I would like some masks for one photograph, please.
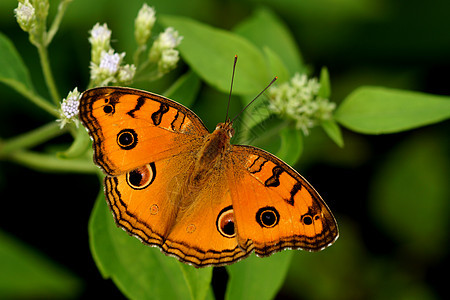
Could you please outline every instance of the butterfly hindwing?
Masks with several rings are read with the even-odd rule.
[[[221,172],[214,173],[215,178],[198,190],[191,186],[184,186],[189,181],[188,177],[195,161],[193,156],[186,154],[153,162],[127,173],[114,177],[106,176],[105,181],[105,192],[108,203],[118,225],[147,244],[160,247],[164,253],[175,256],[179,259],[197,266],[228,264],[247,255],[252,249],[249,242],[238,245],[234,228],[234,218],[230,193],[223,177],[225,173]]]
[[[266,151],[250,146],[233,146],[231,156],[234,161],[234,171],[229,173],[229,183],[234,209],[239,242],[243,241],[252,240],[257,255],[265,256],[285,248],[295,248],[313,251],[321,250],[335,241],[338,236],[338,230],[335,220],[330,211],[320,196],[302,176],[282,161]]]

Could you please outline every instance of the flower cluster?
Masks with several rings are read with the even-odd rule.
[[[60,115],[60,119],[56,120],[61,123],[60,126],[62,128],[67,124],[71,122],[74,122],[78,127],[78,122],[79,122],[77,118],[79,110],[79,101],[81,97],[81,93],[80,92],[79,93],[77,88],[76,87],[73,91],[69,92],[68,96],[61,102]]]
[[[28,1],[30,0],[25,0],[23,1],[19,1],[18,6],[14,11],[16,18],[17,21],[20,26],[25,32],[29,32],[35,25],[36,27],[36,12],[34,6]]]
[[[135,65],[122,65],[122,63],[125,53],[116,53],[110,44],[111,33],[106,24],[101,25],[97,23],[90,32],[89,42],[91,43],[91,77],[92,83],[96,86],[105,86],[111,83],[123,84],[131,82],[134,76],[136,69]]]
[[[320,84],[316,78],[309,79],[305,74],[301,75],[296,73],[291,80],[280,85],[271,87],[268,92],[270,101],[269,105],[269,109],[282,117],[295,121],[296,127],[304,132],[305,136],[309,133],[309,129],[320,123],[321,121],[331,119],[333,110],[335,109],[335,104],[326,99],[318,96]]]
[[[176,65],[179,59],[179,51],[174,49],[180,44],[183,38],[174,28],[170,27],[165,29],[165,31],[159,35],[157,39],[153,44],[150,50],[149,54],[149,58],[150,62],[158,63],[158,71],[160,74],[164,74],[175,68]]]
[[[111,84],[126,84],[131,82],[135,78],[137,67],[139,67],[141,78],[155,79],[160,77],[175,68],[179,58],[179,52],[175,49],[180,43],[182,38],[173,28],[169,27],[157,37],[148,52],[146,60],[141,64],[139,63],[141,55],[146,51],[148,42],[150,38],[152,30],[156,20],[154,8],[144,4],[139,11],[135,21],[135,29],[134,34],[138,47],[134,56],[134,64],[123,64],[123,59],[126,53],[116,53],[110,44],[111,38],[111,33],[106,24],[101,25],[97,23],[91,31],[89,40],[92,46],[91,55],[91,86],[103,86]]]

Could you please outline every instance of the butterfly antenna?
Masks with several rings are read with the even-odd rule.
[[[257,99],[277,80],[277,75],[258,95],[243,108],[231,121],[232,124],[236,118],[242,113]]]
[[[234,79],[236,65],[237,63],[237,55],[235,55],[234,60],[233,68],[232,73],[231,83],[229,97],[228,102],[226,115],[225,122],[226,123],[228,119],[229,109],[230,104],[231,100],[232,91]]]

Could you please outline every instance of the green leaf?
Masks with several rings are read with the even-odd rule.
[[[344,141],[343,139],[341,130],[338,124],[333,120],[326,120],[321,122],[321,126],[322,128],[325,132],[338,146],[342,148],[344,145]]]
[[[282,60],[271,48],[265,47],[263,49],[268,62],[270,72],[273,74],[273,77],[277,76],[277,82],[280,83],[288,81],[290,78],[289,72]]]
[[[11,41],[4,35],[0,31],[0,82],[2,82],[9,86],[30,100],[34,103],[54,116],[59,117],[59,115],[55,107],[47,101],[35,93],[28,70],[24,64],[20,56]]]
[[[259,300],[268,299],[273,299],[281,287],[286,276],[292,257],[293,251],[284,251],[265,258],[257,258],[254,254],[242,261],[226,267],[229,274],[229,283],[226,292],[225,299],[244,299],[248,300],[255,299]]]
[[[205,81],[219,90],[228,93],[230,89],[231,74],[234,56],[238,55],[239,58],[234,82],[233,91],[234,94],[255,94],[261,91],[268,82],[268,74],[266,65],[263,54],[254,45],[244,38],[236,34],[221,29],[215,28],[187,18],[172,16],[163,16],[159,18],[165,26],[173,26],[184,37],[181,43],[178,47],[183,58],[196,73]]]
[[[164,93],[165,96],[178,102],[188,107],[190,107],[195,100],[198,94],[200,87],[201,82],[198,76],[193,72],[190,71],[178,78],[176,82]]]
[[[304,66],[300,51],[290,31],[280,18],[279,18],[270,10],[266,8],[260,8],[248,19],[237,26],[233,31],[237,33],[253,42],[257,47],[262,49],[266,47],[270,48],[275,53],[283,60],[284,64],[287,68],[291,77],[297,72],[305,72],[305,66]]]
[[[379,167],[372,184],[370,195],[371,212],[374,220],[384,228],[387,234],[398,241],[416,255],[425,256],[429,259],[435,259],[446,252],[444,246],[450,233],[449,228],[450,213],[449,209],[450,189],[448,184],[450,176],[450,158],[446,150],[447,142],[438,137],[421,134],[404,142],[395,149]]]
[[[324,66],[321,70],[319,83],[320,81],[320,87],[318,92],[318,96],[325,99],[329,99],[331,95],[331,87],[330,82],[328,69],[325,67]]]
[[[334,115],[336,120],[342,125],[354,131],[367,134],[381,134],[399,132],[442,121],[450,117],[450,98],[446,97],[415,92],[384,88],[380,87],[361,87],[350,94],[341,104]]]
[[[291,126],[287,126],[280,130],[279,134],[281,138],[281,142],[280,147],[276,155],[278,157],[288,164],[293,166],[297,162],[300,157],[302,153],[303,147],[303,138],[302,133],[298,130]]]
[[[0,33],[0,81],[10,86],[16,90],[21,90],[26,89],[33,90],[33,88],[29,73],[20,56],[13,44],[8,37]]]
[[[208,295],[209,285],[212,275],[212,267],[197,269],[191,266],[184,265],[173,258],[165,256],[156,248],[143,245],[136,237],[131,237],[115,225],[113,217],[107,206],[103,191],[100,191],[89,224],[90,246],[95,261],[102,274],[106,278],[111,278],[119,288],[127,297],[135,299],[204,299]]]
[[[0,275],[0,299],[53,299],[77,298],[77,295],[81,293],[82,285],[79,279],[72,274],[58,266],[40,254],[1,231],[0,232],[0,264],[1,268]]]

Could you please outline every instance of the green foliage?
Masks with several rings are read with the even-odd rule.
[[[449,233],[449,221],[447,213],[449,209],[448,195],[450,194],[450,188],[448,184],[448,179],[450,175],[450,158],[442,143],[431,136],[421,135],[402,143],[393,150],[376,173],[371,187],[372,191],[370,201],[372,218],[388,231],[389,236],[406,245],[404,251],[422,260],[435,260],[443,255],[443,249],[440,245],[445,244]],[[420,201],[414,201],[414,205],[410,205],[413,198]]]
[[[0,298],[4,299],[31,298],[72,298],[78,294],[82,284],[79,278],[63,269],[49,259],[28,246],[24,245],[12,237],[0,230],[0,264],[2,269],[0,272]]]
[[[137,238],[131,238],[121,229],[117,227],[107,206],[103,191],[101,191],[98,197],[92,213],[89,225],[91,251],[104,278],[112,278],[122,292],[130,298],[139,299],[205,299],[208,292],[212,274],[212,268],[206,268],[198,270],[192,267],[184,265],[173,258],[169,258],[161,254],[160,249],[143,246]]]
[[[0,33],[0,51],[1,55],[0,66],[0,81],[8,85],[17,90],[33,90],[33,86],[29,75],[28,70],[24,64],[19,54],[12,43],[5,35]]]
[[[252,256],[226,268],[229,276],[225,294],[225,299],[273,299],[281,288],[292,297],[326,299],[413,297],[432,300],[436,295],[422,279],[427,274],[426,264],[444,259],[447,251],[449,209],[448,202],[450,192],[447,185],[449,175],[448,140],[441,139],[445,134],[429,134],[430,125],[450,119],[450,97],[409,91],[407,86],[387,88],[390,82],[386,81],[375,87],[370,87],[357,76],[351,77],[351,88],[336,86],[335,70],[322,67],[319,77],[320,86],[318,97],[339,100],[335,91],[349,90],[331,118],[320,122],[323,132],[313,130],[308,137],[290,121],[273,114],[267,107],[267,98],[263,96],[239,116],[241,140],[270,151],[293,166],[307,153],[327,153],[326,160],[343,165],[342,153],[346,153],[350,170],[368,158],[370,145],[360,141],[368,135],[390,134],[410,130],[407,137],[374,167],[374,175],[364,177],[362,184],[370,187],[367,195],[358,195],[359,201],[368,203],[370,224],[398,245],[396,249],[383,249],[389,256],[370,253],[363,242],[361,225],[363,209],[359,209],[359,203],[348,203],[359,186],[339,175],[333,177],[339,199],[332,199],[331,206],[357,207],[358,216],[338,217],[342,235],[337,244],[325,252],[310,254],[287,251],[262,259]],[[226,100],[230,88],[231,70],[234,54],[239,56],[233,89],[232,118],[269,83],[274,76],[278,76],[278,83],[288,82],[296,73],[311,75],[312,66],[307,66],[297,41],[305,39],[305,33],[315,27],[318,33],[309,39],[311,43],[320,38],[320,33],[331,31],[323,43],[322,51],[333,51],[327,44],[338,38],[332,35],[349,24],[336,21],[374,17],[382,11],[382,5],[370,0],[312,1],[263,1],[278,8],[259,7],[251,10],[249,15],[235,18],[230,31],[198,21],[195,13],[215,11],[204,1],[155,3],[156,8],[174,6],[173,10],[165,9],[156,26],[172,26],[184,37],[178,49],[189,70],[183,74],[175,72],[154,82],[140,82],[144,86],[162,86],[163,94],[189,107],[197,106],[199,115],[205,116],[205,123],[218,122],[216,110],[224,116],[225,105],[220,106],[217,97]],[[47,50],[51,41],[72,43],[67,48],[77,48],[81,56],[88,56],[86,37],[104,7],[106,20],[112,14],[119,24],[132,24],[131,18],[123,22],[114,9],[121,10],[123,3],[108,6],[110,2],[92,4],[93,14],[75,0],[73,14],[65,10],[70,1],[62,1],[63,9],[49,11],[53,21],[47,34],[40,32],[42,40],[34,39],[43,76],[39,77],[31,65],[32,55],[27,54],[22,42],[13,34],[0,33],[0,80],[6,93],[11,89],[49,115],[51,122],[19,135],[0,140],[0,161],[15,163],[40,172],[94,174],[99,173],[93,164],[89,137],[83,127],[77,127],[72,123],[61,129],[54,119],[60,117],[60,99],[57,88],[75,85],[67,70],[55,78],[51,71],[50,60],[55,68],[64,61],[75,70],[76,66],[62,48],[51,49],[59,55],[50,56]],[[145,246],[115,226],[101,187],[89,223],[89,238],[92,255],[102,276],[111,279],[125,296],[135,299],[214,299],[212,267],[197,269],[162,254],[158,249]],[[81,280],[3,232],[0,236],[0,298],[69,298],[81,293]],[[58,40],[58,30],[66,11],[73,27],[66,27],[64,32],[75,31],[81,23],[86,29],[82,34],[83,43]],[[17,94],[12,97],[2,97],[0,105],[5,112],[14,104]],[[125,31],[127,48],[134,33],[125,26],[115,25],[114,29]],[[407,272],[408,257],[418,262],[413,272]],[[50,198],[52,187],[42,178],[46,197]],[[0,189],[6,181],[1,164],[0,169]],[[65,202],[77,205],[89,199],[72,199]],[[71,195],[65,194],[55,196],[59,204]],[[89,64],[85,63],[82,77],[87,79]],[[145,77],[148,65],[141,68],[136,71]],[[145,58],[144,47],[137,51],[137,57]],[[63,145],[53,139],[63,136]],[[189,8],[190,17],[180,16]],[[308,28],[300,20],[311,20]],[[134,3],[123,14],[137,14],[130,11]],[[37,195],[40,200],[45,193],[39,190]],[[413,129],[429,126],[418,133]],[[372,240],[372,236],[365,236],[364,240]],[[344,37],[353,33],[345,30]],[[79,17],[86,12],[86,20]],[[346,43],[339,41],[335,45],[339,46]],[[21,175],[21,185],[26,177]]]
[[[347,97],[336,112],[335,117],[341,124],[348,128],[357,132],[368,134],[378,134],[393,133],[435,123],[450,118],[450,98],[446,97],[407,91],[396,90],[378,87],[361,87],[356,90]]]
[[[164,25],[177,28],[184,39],[179,48],[184,59],[201,78],[219,90],[225,92],[229,91],[230,87],[231,71],[232,60],[235,54],[239,56],[239,71],[236,75],[233,90],[234,94],[255,94],[261,91],[267,81],[268,74],[263,55],[253,44],[238,35],[202,24],[191,19],[172,16],[165,16],[161,19]],[[224,70],[230,70],[226,73]]]

